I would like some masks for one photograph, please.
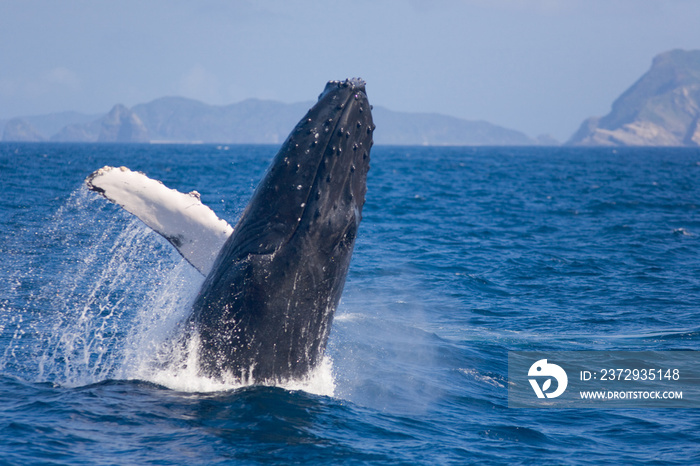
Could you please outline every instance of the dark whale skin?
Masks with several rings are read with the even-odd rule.
[[[366,183],[374,126],[363,80],[329,81],[317,102],[293,130],[275,157],[252,197],[233,233],[223,247],[193,304],[191,326],[199,336],[198,361],[202,375],[218,378],[232,377],[252,383],[281,381],[303,377],[319,364],[323,356],[335,311],[343,290],[365,201]]]

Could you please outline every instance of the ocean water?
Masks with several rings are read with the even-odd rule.
[[[233,225],[277,148],[273,146],[3,144],[0,151],[0,464],[599,464],[603,463],[700,464],[700,409],[557,410],[507,408],[507,354],[517,350],[700,350],[700,149],[637,149],[374,147],[363,220],[344,294],[334,322],[325,364],[308,379],[273,387],[220,384],[158,364],[178,350],[167,344],[203,279],[161,238],[132,217],[83,187],[84,178],[102,165],[129,166],[184,192],[199,190],[203,201]]]

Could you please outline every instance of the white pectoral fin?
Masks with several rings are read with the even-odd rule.
[[[124,167],[104,167],[91,174],[85,181],[87,187],[120,206],[135,216],[174,245],[183,257],[205,276],[209,273],[218,254],[233,230],[227,222],[221,219],[208,207],[202,204],[198,192],[186,194],[168,188],[159,181],[148,178],[145,174],[132,171]]]

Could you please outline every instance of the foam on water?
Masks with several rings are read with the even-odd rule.
[[[44,278],[40,293],[29,297],[23,309],[13,310],[14,319],[0,323],[2,327],[13,324],[17,329],[0,362],[0,369],[11,365],[20,378],[72,387],[89,385],[107,380],[143,380],[183,392],[209,392],[235,389],[250,385],[252,381],[235,379],[215,380],[199,374],[197,359],[199,343],[197,338],[182,339],[184,324],[203,279],[167,242],[135,218],[81,188],[73,193],[37,240],[62,245],[61,258],[45,257],[28,267],[26,273],[14,278],[18,289],[28,277],[39,276]],[[317,370],[302,380],[291,380],[269,384],[291,390],[300,390],[332,397],[335,388],[331,360],[327,357]]]
[[[188,339],[185,346],[174,348],[170,356],[176,361],[155,370],[151,364],[146,364],[138,371],[133,374],[134,378],[155,383],[180,392],[205,393],[213,392],[228,391],[250,386],[254,384],[251,380],[241,380],[232,376],[224,376],[223,380],[206,377],[199,372],[197,363],[199,343],[198,337]],[[309,393],[326,396],[334,396],[335,388],[332,362],[329,357],[324,357],[321,364],[313,371],[302,379],[294,379],[264,383],[255,383],[259,385],[275,386],[292,391],[301,390]]]

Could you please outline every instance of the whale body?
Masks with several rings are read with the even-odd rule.
[[[181,194],[144,175],[124,168],[103,167],[86,178],[86,186],[126,209],[171,242],[185,258],[206,277],[193,305],[187,326],[190,336],[199,339],[198,357],[199,371],[207,377],[236,379],[252,382],[273,382],[303,377],[318,365],[322,359],[333,319],[345,282],[365,200],[366,184],[374,126],[363,80],[329,81],[317,102],[291,132],[258,185],[236,226],[232,228],[201,203],[198,193]]]

